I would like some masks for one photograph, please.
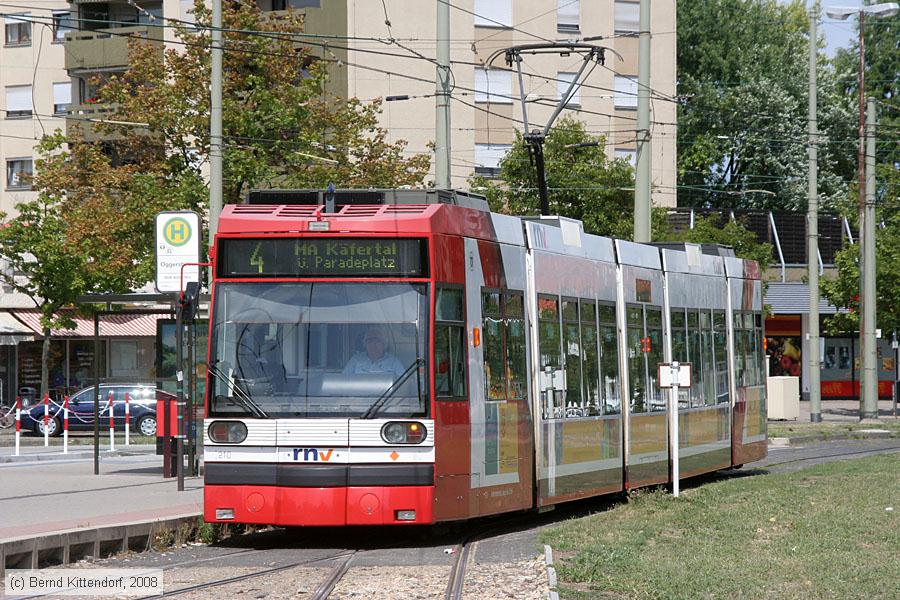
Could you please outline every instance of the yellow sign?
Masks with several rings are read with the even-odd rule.
[[[183,217],[174,217],[167,222],[164,228],[163,233],[166,242],[174,246],[181,246],[185,244],[191,239],[192,234],[190,224]]]

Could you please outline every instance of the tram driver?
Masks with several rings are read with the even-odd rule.
[[[366,329],[363,340],[365,351],[356,352],[350,359],[342,371],[346,375],[363,375],[387,373],[391,374],[396,378],[402,375],[405,370],[403,365],[389,350],[385,334],[380,327],[371,326]]]

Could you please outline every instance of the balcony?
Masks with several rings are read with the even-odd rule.
[[[67,33],[65,43],[65,67],[68,71],[89,70],[96,70],[127,66],[129,57],[128,48],[128,41],[136,38],[150,40],[159,46],[159,53],[163,52],[162,28],[144,25]]]

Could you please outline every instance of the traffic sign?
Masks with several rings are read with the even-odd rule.
[[[200,246],[201,236],[199,215],[190,211],[167,211],[156,214],[155,252],[156,256],[156,289],[162,293],[183,291],[188,282],[199,282],[199,265],[184,266],[182,280],[182,265],[200,262]]]
[[[692,381],[692,364],[684,362],[683,363],[675,362],[670,363],[658,363],[658,380],[660,388],[685,387],[691,387]]]

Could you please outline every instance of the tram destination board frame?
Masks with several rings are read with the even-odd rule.
[[[427,240],[419,238],[379,238],[285,237],[243,238],[219,238],[217,275],[222,278],[371,277],[428,278],[428,263]]]

